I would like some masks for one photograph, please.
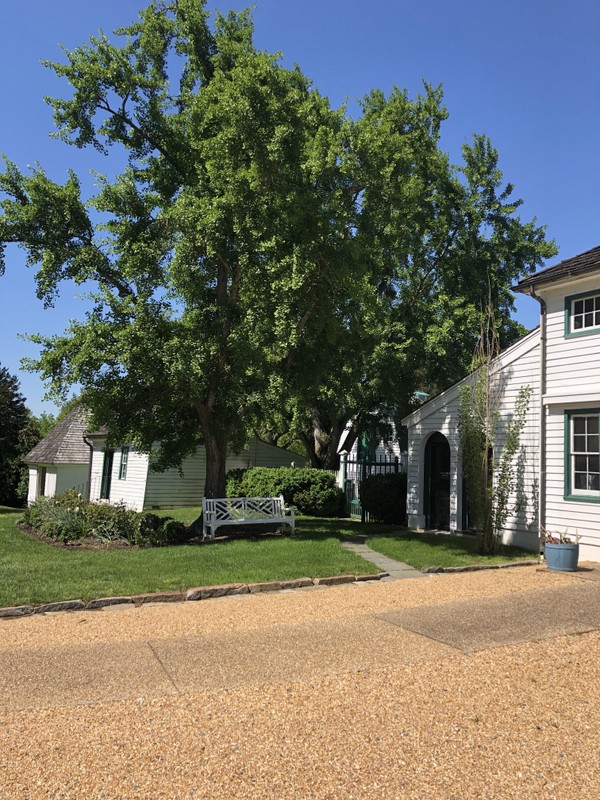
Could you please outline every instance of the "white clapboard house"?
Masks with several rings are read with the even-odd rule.
[[[114,448],[107,448],[107,430],[87,431],[85,412],[80,407],[71,411],[65,419],[26,456],[25,461],[29,468],[29,483],[28,502],[32,503],[40,496],[52,496],[73,488],[92,500],[124,505],[136,511],[185,506],[199,506],[202,500],[206,471],[206,458],[204,448],[200,446],[195,454],[184,460],[181,469],[169,469],[164,472],[156,472],[150,469],[150,457],[127,444]],[[304,466],[306,459],[297,453],[265,443],[253,437],[246,448],[238,454],[231,453],[227,459],[226,470],[253,467]]]
[[[521,386],[531,386],[532,394],[516,466],[516,488],[510,503],[511,510],[502,541],[538,550],[539,527],[580,536],[580,560],[600,561],[600,246],[521,280],[515,289],[534,298],[540,305],[540,326],[502,353],[494,362],[501,388],[500,419],[508,419]],[[461,381],[433,398],[403,420],[408,430],[408,522],[411,527],[462,531],[468,524],[458,431],[458,412]],[[494,450],[500,455],[504,426],[500,424]]]

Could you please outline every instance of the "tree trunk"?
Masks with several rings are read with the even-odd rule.
[[[204,491],[205,498],[222,498],[226,496],[226,470],[227,448],[227,438],[213,432],[209,434],[203,432],[206,456],[206,475]]]
[[[204,498],[224,498],[226,494],[226,464],[228,448],[228,438],[226,430],[220,430],[215,424],[211,409],[203,406],[197,409],[204,442],[206,459],[206,473],[204,491]],[[202,512],[199,517],[189,526],[188,530],[191,536],[202,536]]]
[[[347,416],[337,417],[331,412],[325,414],[314,408],[311,417],[312,427],[299,435],[308,452],[312,467],[320,469],[333,470],[337,471],[340,466],[339,450],[348,420]],[[355,434],[351,439],[350,448],[356,438]]]

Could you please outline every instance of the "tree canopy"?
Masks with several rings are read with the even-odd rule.
[[[42,356],[34,365],[59,393],[78,383],[96,424],[109,424],[112,440],[129,441],[146,452],[156,443],[155,467],[177,465],[203,441],[207,454],[206,496],[224,496],[226,448],[239,446],[252,428],[268,436],[286,429],[302,439],[316,466],[332,466],[346,425],[356,434],[381,414],[404,407],[418,385],[453,380],[468,361],[482,308],[490,293],[510,336],[511,282],[555,252],[540,226],[518,219],[510,185],[503,188],[496,150],[482,135],[464,148],[464,164],[454,167],[440,147],[440,128],[446,116],[441,90],[429,86],[413,101],[400,89],[368,94],[358,119],[331,107],[299,69],[284,69],[278,57],[255,49],[250,12],[217,14],[212,27],[203,0],[156,0],[113,39],[101,34],[48,66],[71,85],[69,99],[51,99],[57,136],[77,148],[92,147],[109,157],[116,146],[125,152],[128,164],[114,180],[98,175],[99,191],[92,199],[83,198],[78,178],[72,171],[63,185],[51,181],[40,166],[25,173],[6,158],[1,180],[0,241],[25,247],[29,266],[35,266],[39,298],[50,305],[64,280],[96,284],[93,309],[58,337],[36,337]]]

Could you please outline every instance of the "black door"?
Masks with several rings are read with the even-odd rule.
[[[440,530],[449,530],[450,526],[450,449],[447,439],[440,433],[434,433],[427,442],[425,453],[425,513],[427,527]]]
[[[111,478],[112,474],[113,458],[114,454],[112,450],[106,450],[104,453],[101,487],[100,495],[100,499],[110,499]]]

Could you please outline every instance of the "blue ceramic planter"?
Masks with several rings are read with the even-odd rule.
[[[545,557],[549,571],[567,572],[576,571],[578,562],[579,552],[579,544],[557,544],[545,543]]]

